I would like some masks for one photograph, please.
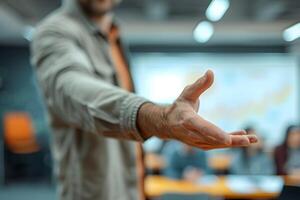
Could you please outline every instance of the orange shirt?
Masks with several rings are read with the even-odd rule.
[[[123,56],[122,49],[121,49],[119,44],[118,43],[119,33],[118,29],[113,27],[110,32],[108,36],[108,38],[111,54],[112,60],[115,67],[115,68],[119,83],[120,83],[120,87],[128,91],[133,91],[133,86],[129,72],[128,67],[126,63],[125,59]]]
[[[128,91],[133,91],[133,85],[127,64],[123,55],[122,50],[118,42],[119,34],[119,30],[115,27],[113,27],[108,35],[108,39],[112,61],[114,65],[116,72],[117,77],[121,88],[122,88]],[[136,156],[137,160],[137,166],[138,184],[139,189],[140,193],[139,194],[140,200],[144,200],[145,198],[144,185],[144,169],[143,154],[142,145],[138,142],[136,150],[137,154]]]

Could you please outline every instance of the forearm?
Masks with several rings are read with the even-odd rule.
[[[69,69],[70,71],[65,70],[63,74],[58,77],[56,82],[50,85],[56,86],[52,90],[54,93],[50,95],[52,102],[52,110],[57,114],[60,119],[69,124],[91,133],[100,134],[109,137],[114,137],[120,139],[126,139],[139,141],[143,141],[143,139],[137,130],[135,120],[137,113],[138,107],[146,101],[146,100],[103,81],[100,79],[95,78],[86,73]]]

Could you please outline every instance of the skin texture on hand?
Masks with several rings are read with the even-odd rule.
[[[199,97],[214,83],[214,75],[212,71],[208,70],[202,77],[192,84],[185,87],[181,94],[172,105],[165,107],[148,103],[146,103],[139,108],[137,124],[144,137],[156,136],[163,139],[174,139],[195,147],[196,147],[206,150],[221,148],[248,146],[252,143],[256,143],[258,138],[254,135],[247,135],[244,130],[227,133],[212,123],[206,120],[197,114],[200,104]]]

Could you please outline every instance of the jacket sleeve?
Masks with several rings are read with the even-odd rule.
[[[45,30],[38,29],[35,34],[31,47],[32,59],[32,63],[36,68],[38,79],[42,89],[50,111],[63,122],[67,124],[88,132],[121,139],[127,139],[139,141],[144,141],[137,129],[136,122],[138,109],[143,103],[147,102],[147,100],[119,88],[102,80],[94,75],[90,61],[85,53],[76,42],[76,41],[66,34],[51,30]]]

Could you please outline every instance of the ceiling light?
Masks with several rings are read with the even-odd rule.
[[[206,11],[206,16],[209,20],[213,21],[217,21],[221,19],[224,15],[227,10],[228,10],[229,6],[230,5],[229,0],[212,0],[208,7]]]
[[[300,22],[284,30],[283,35],[284,40],[289,42],[295,40],[300,37]]]
[[[204,43],[208,41],[212,36],[214,31],[213,25],[209,22],[207,21],[203,21],[198,24],[194,30],[193,34],[194,38],[197,42]]]

